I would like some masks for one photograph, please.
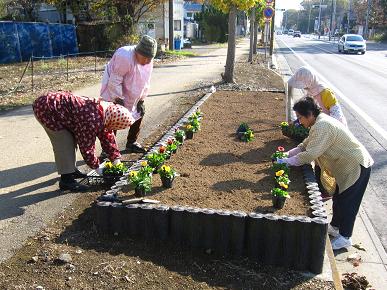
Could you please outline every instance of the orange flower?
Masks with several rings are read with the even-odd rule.
[[[159,153],[165,153],[166,149],[164,146],[160,146],[159,149]]]
[[[173,144],[173,140],[172,139],[168,139],[167,143],[168,145],[172,145]]]

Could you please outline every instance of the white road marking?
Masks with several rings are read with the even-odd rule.
[[[334,91],[339,95],[340,99],[341,99],[349,106],[360,116],[364,119],[364,121],[368,123],[368,125],[372,127],[375,131],[379,133],[383,139],[387,141],[387,132],[362,110],[354,103],[347,97],[345,96],[343,92],[336,87],[324,77],[319,73],[300,56],[290,47],[283,41],[281,40],[282,43],[306,66],[312,71],[324,82]]]

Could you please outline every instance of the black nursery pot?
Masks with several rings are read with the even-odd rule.
[[[161,179],[163,187],[167,188],[171,188],[173,184],[174,178],[170,179],[171,178],[161,177]]]
[[[160,165],[158,166],[153,169],[153,174],[157,174],[159,169],[160,169],[162,165]]]
[[[193,139],[193,135],[194,135],[193,131],[187,131],[186,134],[186,138],[189,139]]]
[[[183,144],[184,142],[184,137],[176,137],[176,139],[179,143]]]
[[[135,187],[135,195],[141,197],[147,196],[146,195],[146,193],[144,188],[142,187]]]
[[[245,134],[245,132],[237,132],[237,138],[240,140],[242,140]]]
[[[272,199],[273,207],[277,209],[282,209],[284,206],[286,201],[286,197],[276,196],[272,196]]]

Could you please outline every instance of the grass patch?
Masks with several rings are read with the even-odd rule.
[[[189,57],[193,57],[197,56],[197,54],[189,51],[177,50],[172,50],[174,51],[168,50],[164,52],[166,53],[164,54],[171,56],[180,56]]]

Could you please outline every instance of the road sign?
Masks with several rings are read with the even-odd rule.
[[[271,19],[273,17],[274,13],[274,9],[270,7],[266,7],[263,12],[264,16],[268,19]]]

